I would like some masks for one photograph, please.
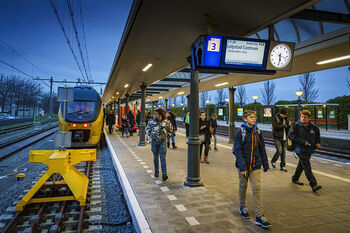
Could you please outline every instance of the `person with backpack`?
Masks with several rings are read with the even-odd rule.
[[[177,128],[176,117],[175,113],[171,112],[167,112],[166,114],[166,118],[171,122],[173,129],[173,131],[169,138],[167,140],[167,147],[170,148],[170,140],[171,138],[172,144],[173,149],[175,149],[178,147],[175,144],[175,139]]]
[[[128,118],[126,114],[125,113],[122,117],[122,137],[123,135],[123,138],[125,133],[128,138],[129,123],[129,122]]]
[[[276,166],[276,161],[277,161],[279,157],[281,157],[280,170],[286,172],[287,172],[285,160],[286,156],[287,142],[287,137],[288,131],[292,123],[288,121],[287,116],[287,111],[284,107],[280,112],[273,117],[272,122],[272,129],[274,142],[276,149],[276,151],[271,161],[271,164],[274,169]]]
[[[216,130],[218,126],[217,122],[217,118],[216,114],[212,114],[211,118],[209,122],[210,122],[210,128],[209,126],[210,133],[214,140],[214,150],[216,151],[218,150],[216,144],[217,146],[217,141]]]
[[[303,172],[303,170],[308,180],[313,192],[316,192],[322,188],[317,182],[312,172],[311,167],[310,160],[311,156],[315,151],[315,149],[321,149],[320,138],[320,132],[318,127],[310,122],[311,112],[307,110],[300,111],[300,122],[296,122],[291,129],[289,137],[292,141],[292,147],[295,147],[295,152],[299,158],[299,162],[294,174],[292,178],[292,183],[299,185],[303,185],[304,184],[298,180]]]
[[[205,112],[201,112],[200,114],[199,123],[199,127],[200,145],[200,162],[203,163],[209,164],[208,157],[209,152],[210,136],[209,125],[209,121],[206,120],[206,116]],[[202,155],[203,145],[204,147],[204,162],[202,159]]]
[[[146,127],[148,123],[152,118],[152,114],[149,110],[145,115],[146,115],[145,119]],[[150,138],[146,133],[146,143],[150,144],[149,143],[151,142]]]
[[[256,111],[244,110],[243,117],[244,122],[236,133],[234,139],[234,145],[232,151],[236,158],[236,167],[238,168],[239,178],[239,195],[240,207],[239,211],[242,218],[248,219],[250,218],[246,204],[246,193],[248,181],[249,180],[252,188],[256,219],[255,224],[264,228],[269,228],[271,225],[264,216],[263,206],[262,205],[261,182],[261,167],[262,165],[265,173],[269,168],[268,160],[265,148],[264,139],[262,134],[256,125]]]
[[[130,136],[133,136],[133,132],[135,124],[135,119],[133,114],[132,111],[129,111],[128,116],[127,115],[129,122],[129,130]]]
[[[159,158],[160,156],[162,175],[162,180],[165,181],[168,179],[167,173],[166,160],[166,155],[167,149],[166,144],[166,140],[170,135],[173,131],[171,122],[165,118],[165,114],[163,109],[156,109],[154,113],[154,118],[148,122],[145,130],[152,140],[151,144],[152,148],[154,165],[154,177],[159,177]]]
[[[114,113],[112,110],[110,110],[106,117],[106,124],[108,125],[109,133],[112,134],[113,128],[114,123],[115,125],[115,121],[116,119]]]
[[[183,120],[184,126],[185,124],[186,134],[186,138],[188,138],[189,134],[189,120],[190,116],[189,118],[190,113],[188,110]]]

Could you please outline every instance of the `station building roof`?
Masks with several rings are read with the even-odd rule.
[[[103,100],[105,104],[111,99],[124,98],[126,93],[130,94],[132,99],[138,99],[140,95],[140,86],[143,82],[148,86],[146,90],[147,96],[147,101],[151,101],[189,94],[189,83],[190,75],[186,58],[190,55],[190,49],[191,45],[199,35],[210,33],[211,34],[268,39],[268,26],[274,25],[274,40],[297,42],[291,73],[280,71],[273,75],[241,74],[234,73],[225,75],[200,74],[200,91],[208,91],[220,88],[240,85],[320,70],[349,65],[349,60],[317,66],[316,62],[349,54],[350,17],[349,19],[350,6],[347,0],[325,0],[321,1],[311,0],[260,1],[256,0],[242,1],[219,0],[214,3],[208,0],[188,1],[181,0],[172,2],[156,0],[148,1],[134,0],[103,96]],[[141,70],[150,62],[154,65],[145,73]],[[127,88],[123,87],[128,84]]]

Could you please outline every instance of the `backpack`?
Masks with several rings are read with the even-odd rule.
[[[294,123],[292,123],[292,125],[289,130],[287,134],[287,150],[292,152],[294,151],[296,147],[296,143],[291,139],[290,138],[291,133],[293,133],[294,129],[295,126],[296,133],[297,133],[299,126],[298,127],[299,123],[297,122]]]
[[[243,144],[244,138],[245,140],[246,132],[244,127],[241,127],[241,131],[242,139],[241,143]],[[260,137],[260,131],[261,130],[257,129],[257,132]]]

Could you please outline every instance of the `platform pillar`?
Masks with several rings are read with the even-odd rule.
[[[152,118],[154,114],[154,107],[155,101],[150,102],[152,103],[151,114],[152,112]]]
[[[168,99],[165,99],[165,111],[167,111],[168,105]]]
[[[187,106],[187,111],[189,111],[190,95],[188,95],[186,96],[187,100],[187,103],[186,108]],[[187,112],[186,113],[187,115]]]
[[[126,96],[126,107],[125,112],[127,115],[129,111],[128,107],[129,109],[129,94],[128,93],[124,96]]]
[[[145,146],[145,125],[146,127],[145,118],[145,104],[146,90],[146,86],[144,83],[140,86],[141,90],[141,100],[140,113],[140,117],[139,134],[139,146]]]
[[[234,140],[235,124],[234,120],[235,116],[234,105],[234,96],[236,88],[232,87],[230,87],[229,90],[229,143],[233,144]]]
[[[191,66],[190,94],[191,92],[190,99],[190,104],[191,108],[190,111],[189,134],[188,140],[187,145],[188,143],[187,160],[187,175],[186,180],[184,184],[190,187],[197,187],[203,185],[200,181],[200,169],[199,150],[200,146],[199,129],[199,71],[194,71]]]

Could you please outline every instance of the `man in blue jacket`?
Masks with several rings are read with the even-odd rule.
[[[236,132],[234,141],[233,152],[236,157],[236,166],[239,171],[239,189],[240,211],[241,218],[250,219],[246,206],[246,194],[248,179],[250,180],[252,189],[255,208],[256,219],[255,224],[264,228],[269,228],[271,225],[264,216],[262,203],[261,184],[261,166],[263,166],[265,172],[269,169],[268,160],[265,148],[263,136],[256,125],[256,111],[245,110],[243,116],[244,123],[242,124],[240,129]]]

